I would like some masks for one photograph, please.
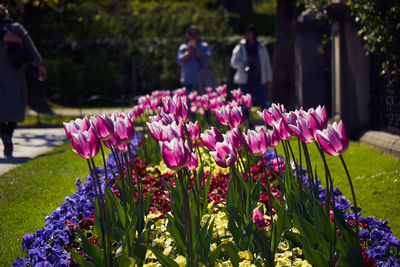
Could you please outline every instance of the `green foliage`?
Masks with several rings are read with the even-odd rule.
[[[400,74],[400,36],[398,33],[400,29],[400,1],[364,0],[349,0],[346,4],[350,10],[355,22],[359,25],[360,29],[358,33],[361,37],[363,41],[366,54],[374,54],[378,56],[382,62],[381,69],[381,74],[385,74],[391,79],[398,77]],[[304,0],[300,2],[305,3],[305,7],[310,9],[316,13],[319,18],[324,16],[324,5],[331,2],[327,0]]]

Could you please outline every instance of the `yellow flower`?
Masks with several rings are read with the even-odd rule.
[[[297,248],[293,248],[292,251],[295,255],[299,256],[302,255],[302,250],[300,248],[296,247]]]
[[[288,242],[284,241],[283,241],[279,243],[278,248],[279,250],[284,251],[288,250],[289,249],[289,245]]]
[[[252,261],[246,260],[243,261],[239,263],[239,267],[256,267],[255,265],[250,262]]]
[[[212,243],[210,248],[210,252],[212,252],[217,248],[217,244],[216,243]]]
[[[222,262],[219,263],[217,263],[213,266],[218,267],[233,267],[232,262],[231,264],[230,260]]]
[[[184,256],[180,255],[179,255],[175,258],[175,262],[178,263],[179,266],[182,267],[186,267],[186,258]]]
[[[249,251],[242,251],[238,252],[238,254],[240,258],[241,259],[248,260],[252,261],[253,259],[253,254]]]
[[[150,262],[150,263],[143,264],[143,267],[160,267],[163,266],[159,263],[154,262]]]
[[[155,255],[153,254],[151,250],[147,250],[145,258],[148,259],[156,259]]]
[[[295,267],[312,267],[312,266],[308,261],[300,259],[301,258],[296,258],[294,264]]]
[[[300,234],[300,231],[296,228],[294,227],[289,230],[290,231],[296,234]]]
[[[164,249],[163,254],[167,256],[170,255],[171,252],[173,248],[171,247],[173,246],[169,246]]]

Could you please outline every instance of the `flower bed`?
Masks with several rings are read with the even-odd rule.
[[[307,154],[307,143],[316,143],[323,157],[327,154],[341,157],[349,144],[342,123],[327,126],[323,107],[286,113],[283,106],[275,105],[259,114],[272,129],[242,132],[245,119],[241,105],[252,106],[248,96],[242,96],[240,90],[232,91],[230,107],[226,101],[226,87],[218,87],[216,91],[210,90],[203,96],[188,95],[192,112],[204,115],[211,111],[215,114],[208,119],[221,130],[213,127],[200,134],[200,124],[205,127],[205,120],[196,123],[188,122],[190,114],[183,89],[174,92],[173,98],[167,96],[168,92],[157,91],[151,96],[141,98],[129,114],[97,115],[91,119],[78,119],[65,125],[67,135],[77,153],[88,161],[91,173],[85,182],[77,180],[78,192],[65,199],[65,203],[47,217],[45,228],[24,236],[23,249],[29,254],[27,259],[18,258],[14,265],[63,266],[91,263],[109,266],[141,265],[146,266],[255,266],[267,265],[286,266],[327,266],[354,263],[372,266],[400,266],[398,251],[400,244],[385,222],[361,216],[354,197],[352,206],[333,185],[326,165],[325,189],[313,174],[311,162],[306,162],[308,173],[290,151],[289,138],[295,135],[302,143]],[[142,117],[142,111],[156,110],[161,104],[163,108],[147,121],[147,133],[135,134],[132,122]],[[94,165],[93,157],[102,149],[100,138],[111,151],[104,169]],[[285,147],[285,157],[278,156],[274,149],[280,141]]]

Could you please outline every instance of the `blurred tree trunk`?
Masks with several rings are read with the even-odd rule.
[[[289,109],[294,108],[296,104],[295,91],[295,67],[294,44],[294,36],[293,23],[296,19],[296,0],[278,0],[277,5],[276,24],[275,28],[277,40],[274,47],[273,64],[273,80],[271,88],[271,102],[284,104]]]
[[[228,11],[241,14],[250,13],[252,12],[252,1],[250,0],[225,0],[224,5],[225,7]]]

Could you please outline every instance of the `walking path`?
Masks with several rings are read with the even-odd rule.
[[[0,175],[16,167],[21,164],[42,154],[61,144],[66,141],[66,137],[64,129],[62,127],[58,128],[17,128],[14,133],[13,140],[14,147],[13,158],[5,158],[3,154],[3,150],[4,148],[2,143],[0,140]]]

